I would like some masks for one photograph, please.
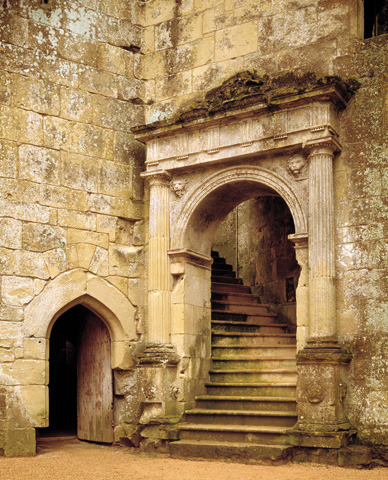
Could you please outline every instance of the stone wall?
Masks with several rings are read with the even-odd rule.
[[[133,140],[130,127],[144,122],[145,83],[135,77],[135,60],[142,52],[143,27],[132,22],[132,1],[43,1],[5,0],[0,8],[0,274],[1,301],[0,306],[0,381],[1,387],[0,430],[6,429],[5,439],[0,435],[0,447],[7,455],[31,452],[36,438],[30,426],[45,426],[47,416],[44,386],[48,380],[44,373],[47,356],[44,341],[24,337],[25,308],[60,274],[78,269],[90,272],[124,294],[138,309],[138,334],[142,333],[144,247],[143,202],[143,185],[138,173],[143,169],[144,147]]]
[[[0,447],[6,455],[31,453],[36,437],[32,427],[45,425],[47,412],[39,406],[46,405],[47,365],[46,336],[37,337],[25,324],[30,307],[59,278],[78,278],[87,283],[83,275],[65,277],[70,272],[86,272],[125,296],[136,309],[132,336],[126,340],[131,344],[141,339],[145,329],[145,239],[147,228],[143,186],[139,174],[144,168],[144,149],[131,135],[130,127],[171,117],[237,72],[255,69],[260,76],[285,77],[284,88],[297,85],[299,76],[336,75],[359,82],[361,86],[341,116],[339,130],[342,152],[334,159],[335,181],[337,320],[339,341],[353,353],[345,401],[347,414],[362,441],[386,444],[388,423],[387,372],[388,282],[387,220],[388,178],[387,168],[388,95],[388,35],[362,40],[362,2],[329,0],[148,0],[64,0],[5,0],[0,8],[0,277],[0,431]],[[135,377],[116,374],[120,398],[119,418],[126,419],[126,410],[137,411],[133,404]]]

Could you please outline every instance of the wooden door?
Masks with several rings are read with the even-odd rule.
[[[79,439],[98,442],[113,443],[113,401],[112,378],[110,347],[110,337],[107,328],[99,318],[89,311],[81,322],[77,364],[77,434]]]

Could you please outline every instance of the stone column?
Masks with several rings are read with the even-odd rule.
[[[340,150],[340,145],[330,138],[322,141],[312,143],[307,145],[309,153],[309,267],[310,271],[309,280],[309,336],[311,341],[317,340],[322,341],[335,341],[336,330],[335,276],[335,264],[333,184],[333,162],[334,152]]]
[[[338,345],[336,334],[335,269],[333,166],[334,152],[341,150],[339,145],[332,137],[307,143],[309,154],[309,271],[308,319],[309,338],[305,347],[297,355],[298,380],[297,385],[298,424],[290,433],[289,442],[297,446],[324,448],[339,448],[345,445],[354,432],[347,420],[344,400],[347,393],[347,366],[351,360],[351,355]]]
[[[170,239],[169,208],[169,189],[170,175],[164,171],[148,177],[150,189],[149,230],[149,249],[148,272],[148,342],[169,343],[170,337],[170,310],[170,296],[171,286],[169,258],[168,254]]]

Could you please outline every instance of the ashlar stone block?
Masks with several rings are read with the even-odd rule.
[[[22,246],[22,223],[18,220],[10,218],[0,218],[0,229],[1,233],[0,238],[0,246],[15,249],[20,249]]]
[[[19,174],[20,178],[40,183],[59,184],[60,155],[59,152],[40,147],[36,147],[29,145],[24,145],[19,148]]]
[[[41,114],[19,108],[11,107],[0,105],[0,133],[3,138],[22,143],[28,143],[37,145],[41,145],[43,141],[43,118]]]
[[[60,88],[61,116],[66,119],[79,121],[82,122],[91,122],[93,113],[92,108],[92,97],[89,93],[76,89],[65,87]]]
[[[34,291],[33,280],[30,278],[16,277],[12,277],[4,276],[2,279],[2,297],[3,301],[6,305],[19,307],[24,305],[30,302],[34,295]]]
[[[44,427],[48,426],[48,409],[49,391],[47,386],[43,385],[27,385],[20,387],[21,398],[27,414],[31,421],[34,427]]]
[[[97,66],[102,70],[121,75],[126,76],[131,76],[133,68],[133,53],[123,48],[107,44],[100,44],[98,51],[98,60]]]
[[[66,153],[62,153],[63,167],[62,180],[61,184],[71,188],[89,192],[98,192],[98,187],[99,171],[100,165],[99,161],[86,156]]]
[[[215,39],[215,60],[220,61],[256,52],[258,47],[257,32],[257,26],[256,22],[249,22],[221,30],[216,32]]]
[[[40,113],[52,115],[58,115],[60,110],[59,87],[50,82],[34,79],[20,75],[13,75],[12,78],[13,102],[14,106],[20,107]]]
[[[5,177],[16,177],[17,171],[16,172],[17,164],[17,153],[18,155],[16,143],[4,141],[0,141],[0,176]],[[0,95],[1,98],[1,92]]]

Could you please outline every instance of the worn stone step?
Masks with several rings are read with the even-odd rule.
[[[225,293],[227,292],[216,292],[212,291],[211,296],[211,300],[216,302],[221,301],[234,303],[249,304],[260,304],[260,297],[249,293],[231,292]]]
[[[291,427],[296,423],[297,417],[295,412],[279,411],[229,410],[204,409],[196,408],[185,412],[185,422],[195,424],[236,425],[276,426]]]
[[[212,335],[211,339],[212,345],[217,345],[233,346],[237,345],[250,346],[273,345],[295,345],[296,341],[296,338],[294,334],[290,334],[284,333],[275,335],[273,334],[264,334],[244,332],[222,332],[218,331],[216,332],[212,330]]]
[[[179,438],[183,440],[189,439],[192,440],[207,440],[251,443],[284,445],[287,440],[285,433],[290,427],[272,426],[233,425],[196,424],[182,423],[178,424]]]
[[[266,343],[268,344],[250,345],[234,345],[212,344],[212,355],[218,357],[226,355],[235,356],[249,356],[253,355],[258,356],[280,356],[278,357],[287,356],[292,356],[296,355],[296,348],[295,344],[280,344]]]
[[[204,409],[217,409],[244,410],[277,411],[283,411],[296,412],[296,397],[294,396],[287,397],[263,396],[239,396],[217,395],[201,395],[196,397],[196,407]]]
[[[212,273],[211,278],[211,282],[222,283],[226,284],[225,283],[242,285],[243,283],[242,279],[238,278],[222,276],[219,276]]]
[[[232,442],[228,441],[224,442],[208,440],[181,440],[170,443],[170,454],[172,458],[198,458],[221,459],[227,459],[233,461],[260,461],[260,463],[267,463],[273,465],[278,465],[287,462],[292,451],[292,447],[285,445],[267,445]]]
[[[222,268],[218,269],[212,268],[212,271],[211,276],[213,277],[232,278],[236,278],[236,273],[230,268]]]
[[[220,369],[237,370],[245,368],[252,369],[252,368],[264,370],[269,369],[288,368],[288,367],[296,369],[296,356],[282,357],[244,356],[230,356],[215,357],[213,354],[211,368],[214,370]]]
[[[211,285],[211,292],[218,293],[241,293],[250,294],[251,290],[249,286],[234,284],[217,282],[213,282]]]
[[[288,382],[296,382],[297,375],[296,374],[296,368],[290,368],[288,369],[271,369],[262,370],[254,369],[248,369],[212,370],[214,369],[209,370],[210,378],[211,382],[229,382],[236,383],[261,382],[265,383]]]
[[[272,396],[281,397],[296,397],[296,382],[281,382],[272,383],[254,382],[256,383],[249,382],[245,383],[219,382],[209,382],[205,384],[206,388],[206,393],[209,395],[243,396],[263,396],[274,397]]]
[[[269,305],[265,304],[243,303],[239,302],[217,301],[211,301],[212,310],[223,311],[234,313],[241,313],[247,315],[265,315],[270,313],[268,309]]]
[[[287,325],[285,324],[281,324],[269,323],[267,320],[266,324],[264,318],[260,324],[256,324],[245,321],[246,322],[239,322],[227,320],[212,320],[211,324],[213,332],[223,331],[232,332],[249,332],[267,334],[279,334],[286,333]]]

